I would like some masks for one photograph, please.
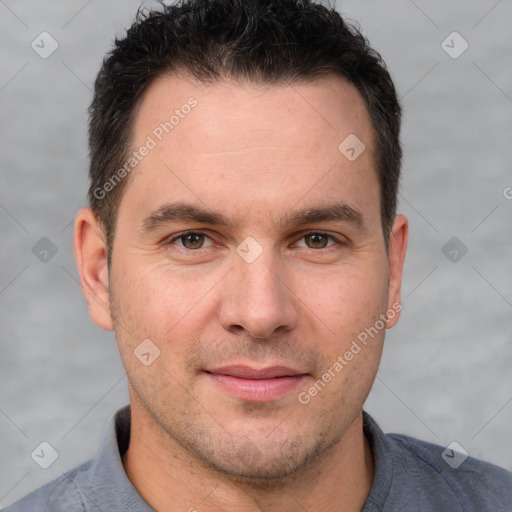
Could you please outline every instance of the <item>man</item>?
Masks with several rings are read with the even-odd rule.
[[[408,233],[407,219],[395,211],[400,169],[400,109],[392,81],[381,60],[357,31],[347,26],[337,12],[305,0],[191,0],[140,17],[102,65],[90,111],[90,207],[79,212],[75,226],[75,252],[82,284],[93,322],[105,329],[114,329],[129,383],[130,407],[119,410],[108,425],[98,457],[21,500],[7,511],[299,511],[504,511],[512,509],[512,477],[507,471],[470,457],[454,470],[440,458],[444,448],[400,435],[386,435],[362,408],[378,369],[385,331],[397,323],[401,308],[400,287]]]

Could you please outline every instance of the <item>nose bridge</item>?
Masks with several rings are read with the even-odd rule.
[[[266,338],[279,328],[287,330],[294,326],[296,319],[296,312],[292,294],[285,282],[284,276],[279,276],[281,265],[271,248],[258,248],[249,241],[247,247],[242,244],[236,251],[247,250],[235,256],[233,270],[230,274],[229,283],[221,307],[221,321],[225,329],[230,330],[241,327],[247,331],[250,336],[257,338]]]
[[[246,293],[254,293],[263,292],[266,288],[270,289],[275,287],[280,265],[279,260],[272,247],[272,243],[271,239],[265,239],[261,237],[257,240],[249,235],[240,244],[236,249],[237,256],[234,262],[236,273],[241,279],[241,285],[247,286]]]
[[[278,296],[282,294],[281,286],[283,286],[278,276],[277,264],[274,257],[268,254],[262,255],[256,260],[251,263],[243,261],[238,263],[240,278],[240,282],[241,290],[246,297],[256,301],[263,300],[263,302],[278,302]]]

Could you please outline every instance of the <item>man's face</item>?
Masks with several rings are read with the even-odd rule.
[[[136,167],[120,204],[110,274],[110,307],[120,351],[128,377],[132,408],[161,429],[171,446],[178,446],[206,465],[235,476],[280,478],[304,466],[337,442],[358,417],[377,372],[384,337],[381,316],[394,312],[386,327],[396,322],[402,255],[396,252],[393,238],[404,232],[404,220],[395,223],[388,260],[381,226],[379,186],[373,158],[374,146],[369,117],[361,97],[352,86],[337,78],[324,78],[313,83],[261,88],[224,82],[205,87],[179,77],[162,77],[150,86],[135,117],[132,149],[148,145],[148,135],[156,144]],[[213,219],[174,215],[192,211],[193,207],[228,221],[220,224]],[[352,133],[367,147],[356,159],[352,158],[363,146],[337,147]],[[340,205],[336,215],[308,215],[297,219],[298,214]],[[373,327],[365,345],[357,339],[359,334]],[[168,133],[160,127],[175,113]],[[153,360],[156,345],[161,354]]]

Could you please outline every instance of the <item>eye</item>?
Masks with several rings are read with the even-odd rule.
[[[175,245],[186,250],[195,251],[206,248],[211,246],[213,242],[209,236],[202,232],[188,231],[177,235],[165,242],[165,245]],[[330,247],[341,244],[340,240],[332,235],[322,232],[310,232],[305,234],[301,237],[300,241],[304,240],[305,245],[298,245],[305,248],[314,250],[327,249]]]
[[[302,238],[306,243],[306,247],[310,249],[324,249],[332,246],[339,242],[334,236],[321,232],[311,232],[302,236]],[[335,243],[334,244],[328,245],[330,241]]]
[[[207,240],[212,240],[206,234],[199,232],[194,232],[190,231],[188,232],[179,234],[166,242],[166,245],[171,245],[175,244],[189,250],[196,250],[204,248]]]

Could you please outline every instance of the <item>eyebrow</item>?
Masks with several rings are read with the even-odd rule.
[[[188,203],[178,202],[161,206],[144,218],[141,224],[141,232],[149,233],[167,224],[178,221],[193,222],[215,226],[220,226],[235,230],[240,226],[240,222],[232,220],[221,213]],[[314,224],[324,222],[344,222],[352,225],[362,231],[367,231],[363,214],[355,208],[343,202],[339,202],[323,206],[311,207],[296,211],[287,213],[275,222],[274,229],[295,228],[307,224]]]

